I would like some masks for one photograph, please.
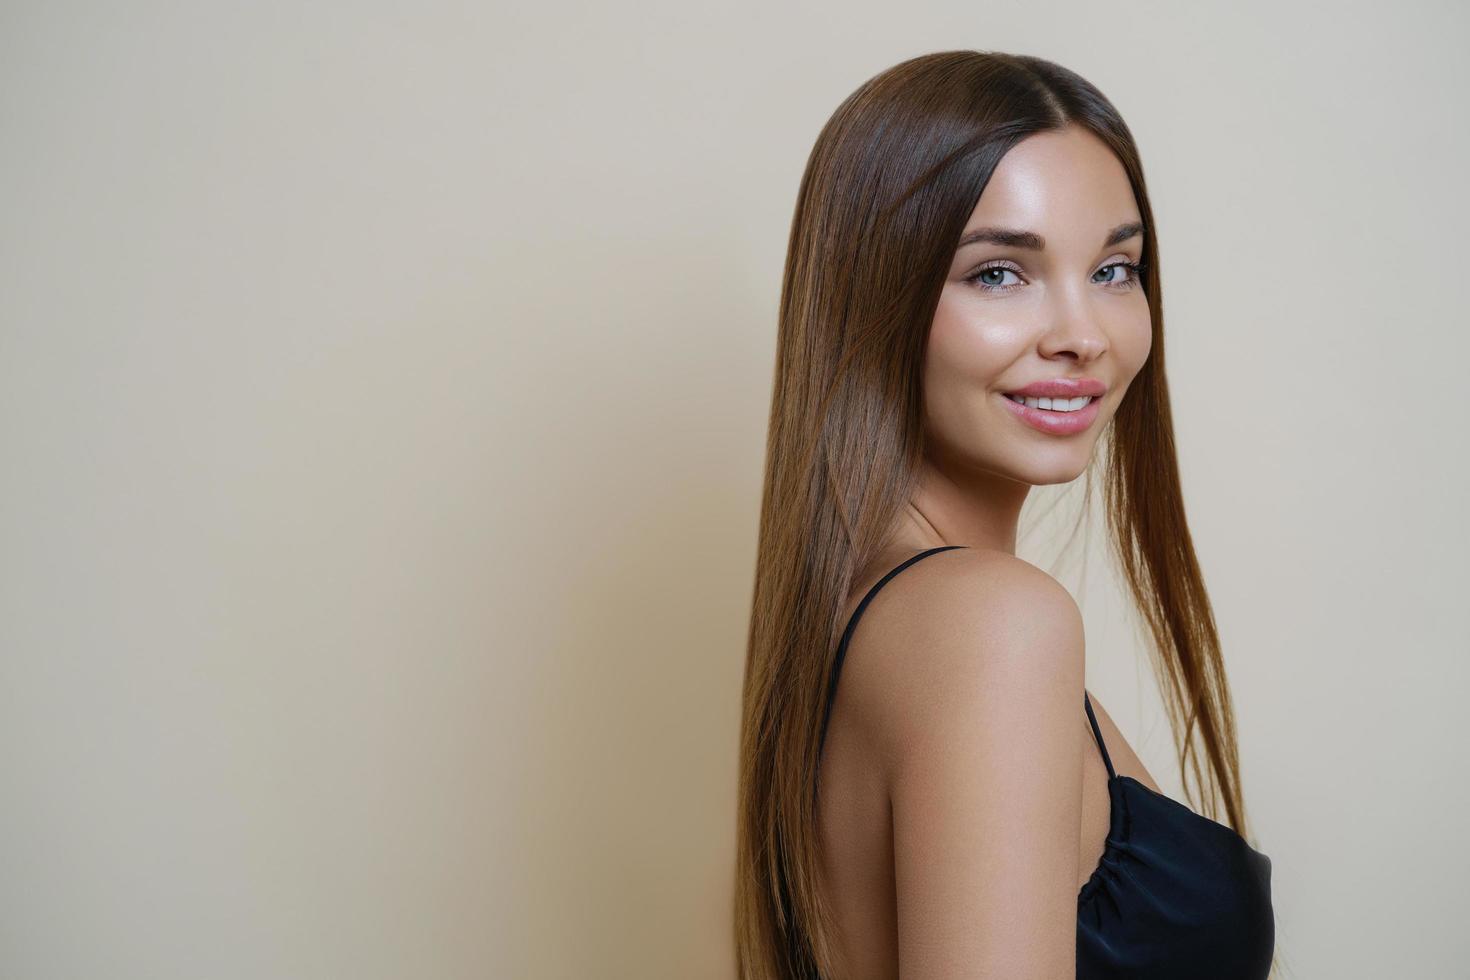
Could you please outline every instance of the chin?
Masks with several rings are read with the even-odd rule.
[[[1069,483],[1077,479],[1084,473],[1087,468],[1083,467],[1060,474],[1049,475],[1029,481],[1032,486],[1060,485]]]
[[[1091,446],[1087,455],[1073,458],[1069,453],[1065,458],[1018,460],[1009,471],[1014,480],[1033,486],[1041,486],[1065,484],[1074,481],[1085,473],[1091,458]]]

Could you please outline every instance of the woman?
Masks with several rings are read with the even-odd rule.
[[[785,271],[742,719],[736,927],[740,977],[749,980],[801,978],[1265,977],[1274,960],[1269,858],[1247,842],[1230,696],[1217,635],[1181,500],[1164,364],[1157,239],[1136,146],[1113,105],[1076,73],[1034,57],[957,50],[911,59],[867,81],[839,107],[820,134],[801,182]],[[1158,649],[1154,661],[1182,757],[1229,827],[1164,795],[1109,717],[1085,691],[1082,616],[1066,588],[1014,554],[1019,513],[1031,486],[1064,483],[1088,472],[1095,453],[1104,455],[1107,513],[1120,565]]]

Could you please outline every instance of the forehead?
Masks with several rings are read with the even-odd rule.
[[[1048,131],[1027,137],[1006,153],[997,166],[966,225],[967,230],[987,224],[1036,230],[1050,242],[1078,241],[1094,249],[1103,232],[1122,221],[1139,221],[1139,213],[1128,176],[1120,161],[1101,140],[1081,127],[1072,126],[1060,131]]]

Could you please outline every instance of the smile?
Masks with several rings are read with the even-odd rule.
[[[1073,412],[1080,411],[1093,401],[1093,396],[1082,396],[1071,398],[1023,397],[1007,393],[1005,397],[1029,407],[1048,411],[1065,412]]]
[[[1079,396],[1074,398],[1020,397],[1002,392],[1005,406],[1018,420],[1037,430],[1050,435],[1069,435],[1086,431],[1100,414],[1100,398],[1093,396]]]

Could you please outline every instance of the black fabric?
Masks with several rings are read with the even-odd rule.
[[[1078,895],[1077,980],[1176,978],[1199,980],[1261,980],[1268,975],[1275,937],[1270,858],[1250,846],[1237,832],[1150,788],[1132,777],[1115,773],[1090,702],[1084,689],[1084,707],[1109,775],[1110,825],[1102,858]],[[861,600],[848,623],[836,652],[821,732],[823,746],[846,649],[859,618],[876,593],[899,572],[928,555],[965,546],[953,545],[931,548],[909,558],[884,575]]]

